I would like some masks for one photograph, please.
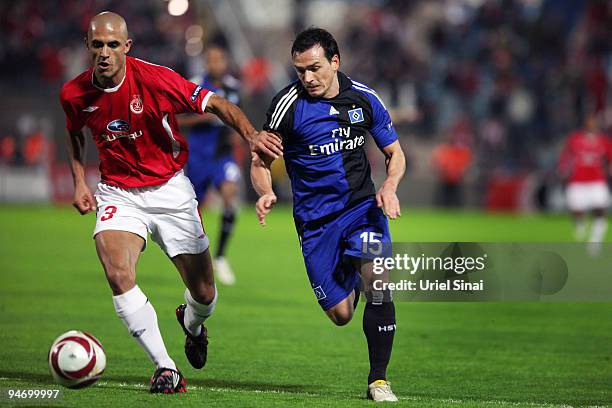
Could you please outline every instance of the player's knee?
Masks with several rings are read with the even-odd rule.
[[[329,317],[334,324],[338,326],[343,326],[347,324],[352,320],[353,314],[352,310],[348,308],[338,308],[328,313]]]
[[[338,326],[343,326],[347,324],[351,321],[352,317],[352,313],[338,313],[340,314],[335,314],[331,319],[334,324]]]
[[[216,289],[214,284],[211,285],[206,283],[203,283],[193,288],[189,288],[189,291],[193,299],[197,302],[203,304],[209,304],[214,300],[215,296]]]

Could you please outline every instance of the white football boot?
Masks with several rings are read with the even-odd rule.
[[[367,397],[372,400],[376,402],[395,402],[399,401],[391,389],[390,383],[384,380],[377,380],[369,384],[368,388]]]
[[[234,274],[227,260],[223,257],[216,257],[215,260],[215,265],[214,269],[216,277],[221,283],[230,286],[235,284],[236,279]]]

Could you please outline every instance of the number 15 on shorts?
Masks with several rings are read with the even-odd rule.
[[[366,231],[360,234],[360,238],[362,239],[362,254],[369,254],[377,256],[382,254],[383,248],[382,240],[383,234],[369,231]]]

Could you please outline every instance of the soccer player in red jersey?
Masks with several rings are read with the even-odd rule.
[[[175,114],[212,112],[234,129],[251,144],[252,150],[276,156],[281,154],[280,142],[268,134],[256,132],[241,110],[225,99],[185,79],[171,69],[127,56],[132,44],[124,18],[112,12],[105,12],[95,16],[90,23],[86,39],[86,45],[92,61],[92,67],[63,86],[60,98],[65,113],[69,138],[69,160],[75,184],[74,205],[82,215],[96,210],[97,220],[93,235],[98,255],[111,288],[116,312],[156,366],[149,390],[154,393],[185,392],[185,381],[166,349],[158,327],[156,313],[146,296],[136,284],[136,266],[140,253],[145,247],[148,233],[175,264],[187,288],[184,295],[187,303],[177,307],[176,316],[186,336],[185,352],[190,363],[197,368],[202,368],[206,361],[208,338],[203,322],[213,313],[217,299],[209,251],[209,242],[200,220],[194,189],[182,170],[188,158],[187,144],[177,125]],[[89,127],[99,152],[101,180],[93,195],[85,181],[84,165],[85,137],[82,131],[83,127]]]
[[[612,163],[612,143],[598,128],[597,117],[593,112],[586,116],[584,129],[578,130],[569,135],[561,154],[559,162],[559,171],[568,181],[566,192],[567,205],[574,216],[576,240],[586,239],[587,231],[584,214],[592,210],[593,218],[588,241],[593,244],[592,248],[596,250],[605,237],[607,226],[606,211],[610,203],[610,195],[607,182],[608,170],[607,164]]]

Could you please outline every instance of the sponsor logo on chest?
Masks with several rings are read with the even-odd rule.
[[[140,130],[130,133],[130,125],[127,121],[120,119],[115,119],[107,124],[106,129],[109,132],[101,134],[101,137],[105,140],[111,142],[119,138],[127,138],[133,140],[143,135],[143,132]]]
[[[311,156],[326,155],[330,155],[338,152],[345,151],[354,150],[361,147],[365,144],[365,138],[363,134],[355,136],[351,136],[351,126],[347,127],[340,127],[331,131],[331,142],[320,145],[309,145],[309,153]]]

